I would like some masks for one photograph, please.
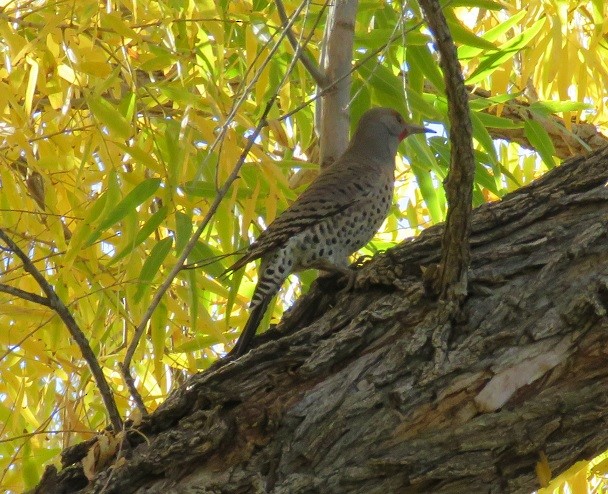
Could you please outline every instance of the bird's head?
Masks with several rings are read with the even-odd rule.
[[[364,113],[359,122],[356,130],[351,141],[351,145],[366,151],[372,153],[378,157],[394,159],[399,142],[408,136],[414,134],[432,132],[430,129],[407,122],[395,109],[378,107],[371,109]]]

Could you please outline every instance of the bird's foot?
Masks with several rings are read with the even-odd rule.
[[[345,293],[353,290],[355,286],[358,274],[357,271],[351,268],[332,266],[330,270],[326,265],[323,269],[324,273],[319,278],[319,282],[322,290],[339,294]]]
[[[357,278],[357,271],[348,268],[340,272],[342,279],[339,281],[345,281],[345,286],[339,290],[338,294],[341,294],[349,292],[353,290],[355,286]]]

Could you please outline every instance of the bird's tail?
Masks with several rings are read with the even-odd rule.
[[[238,358],[248,352],[259,325],[267,309],[272,296],[267,295],[253,308],[251,310],[249,317],[245,326],[235,345],[228,355],[230,357]]]

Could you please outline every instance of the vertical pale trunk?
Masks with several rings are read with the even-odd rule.
[[[347,75],[351,69],[353,53],[355,18],[358,6],[358,0],[336,0],[330,8],[324,39],[324,47],[321,64],[327,80],[327,87],[332,88],[320,99],[320,106],[317,110],[317,121],[320,138],[320,161],[322,166],[326,166],[334,162],[344,151],[348,145],[349,129],[349,103],[351,83],[351,76]]]

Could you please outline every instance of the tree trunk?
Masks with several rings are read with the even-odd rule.
[[[554,476],[582,458],[589,459],[608,448],[608,207],[608,148],[587,158],[578,157],[497,203],[483,206],[474,211],[469,295],[460,318],[443,325],[436,301],[426,295],[421,269],[438,263],[442,225],[377,257],[361,269],[355,292],[335,295],[328,282],[318,283],[296,305],[278,327],[257,338],[256,348],[242,358],[194,376],[128,436],[132,447],[113,469],[102,469],[83,492],[127,493],[397,493],[528,493],[540,486],[534,468],[545,454]],[[78,462],[56,474],[50,468],[38,492],[69,492],[87,485]],[[77,461],[85,447],[64,452],[65,463]]]
[[[323,39],[323,54],[321,62],[326,80],[326,86],[318,89],[324,90],[328,87],[332,88],[329,92],[325,93],[318,102],[317,115],[321,167],[330,166],[347,149],[350,123],[350,97],[355,21],[358,5],[358,0],[344,0],[336,2],[332,2],[329,11],[328,18]]]

